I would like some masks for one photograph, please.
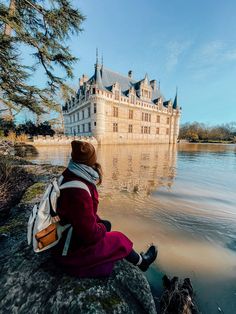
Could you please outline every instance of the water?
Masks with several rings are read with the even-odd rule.
[[[100,189],[100,216],[109,219],[113,222],[113,229],[122,231],[132,239],[137,250],[145,250],[149,243],[157,244],[159,249],[158,259],[155,266],[147,275],[155,291],[159,291],[161,285],[160,274],[177,275],[181,278],[191,277],[196,292],[198,306],[203,314],[224,313],[232,314],[236,313],[236,170],[236,145],[198,144],[179,144],[178,146],[172,145],[133,145],[117,146],[109,145],[98,148],[98,159],[104,170],[104,180]],[[67,165],[70,153],[70,147],[61,147],[39,147],[39,156],[33,161],[61,165]]]

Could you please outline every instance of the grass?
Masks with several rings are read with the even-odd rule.
[[[21,201],[22,202],[30,202],[43,193],[46,187],[47,183],[43,182],[38,182],[34,184],[27,189]]]

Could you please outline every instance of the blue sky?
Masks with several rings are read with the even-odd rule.
[[[87,18],[83,25],[84,31],[78,36],[73,36],[68,43],[72,51],[80,60],[75,66],[75,78],[70,85],[77,86],[79,76],[84,73],[92,76],[94,67],[96,46],[101,56],[102,52],[105,66],[123,74],[133,69],[133,76],[138,80],[144,77],[146,71],[150,79],[160,80],[162,92],[166,98],[174,98],[176,87],[178,85],[179,104],[183,107],[182,123],[189,121],[197,121],[212,124],[224,123],[236,120],[236,25],[235,21],[236,1],[232,0],[221,1],[217,0],[150,0],[146,1],[122,0],[117,1],[105,0],[82,0],[73,2]]]

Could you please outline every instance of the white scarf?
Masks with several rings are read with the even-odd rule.
[[[93,183],[96,187],[96,183],[99,178],[99,174],[91,167],[84,164],[79,163],[75,163],[72,159],[69,161],[68,168],[69,170],[79,177],[80,177],[86,180],[91,183]]]

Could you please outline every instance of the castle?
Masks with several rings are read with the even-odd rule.
[[[147,74],[142,80],[138,81],[134,80],[132,76],[132,71],[129,71],[127,76],[121,75],[106,68],[96,61],[94,74],[90,79],[84,74],[79,81],[79,89],[76,95],[66,102],[62,109],[63,111],[65,134],[68,135],[94,136],[99,144],[115,144],[176,143],[178,138],[181,109],[177,103],[177,92],[173,103],[171,100],[165,100],[160,91],[160,86],[157,86],[156,80],[149,81]]]

